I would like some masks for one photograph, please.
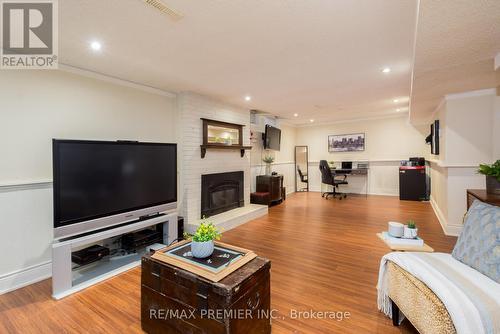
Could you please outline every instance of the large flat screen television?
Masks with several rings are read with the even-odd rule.
[[[435,120],[430,126],[430,130],[431,132],[426,138],[426,143],[431,145],[431,154],[435,155],[439,155],[439,143],[440,131],[439,120]]]
[[[264,138],[264,148],[267,149],[280,151],[281,134],[281,130],[277,128],[270,125],[266,125],[265,129]]]
[[[60,140],[53,139],[53,175],[54,233],[56,238],[74,235],[134,220],[143,216],[176,208],[177,196],[177,144],[131,142],[127,141],[110,142],[104,141]]]

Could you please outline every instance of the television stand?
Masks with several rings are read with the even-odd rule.
[[[148,251],[146,246],[139,249],[134,253],[95,262],[95,263],[76,268],[72,267],[71,255],[73,251],[95,244],[107,239],[146,228],[154,225],[163,224],[163,243],[167,245],[177,239],[177,212],[171,212],[152,216],[151,218],[141,219],[126,224],[122,224],[116,227],[61,240],[55,240],[52,245],[52,287],[53,291],[52,296],[55,299],[60,299],[123,272],[133,268],[141,264],[141,257]]]

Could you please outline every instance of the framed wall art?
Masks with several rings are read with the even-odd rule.
[[[342,152],[365,151],[365,133],[356,133],[354,134],[332,135],[328,136],[328,148],[329,152]]]

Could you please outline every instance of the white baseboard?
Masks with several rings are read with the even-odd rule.
[[[432,195],[430,197],[430,203],[436,216],[437,217],[440,224],[444,233],[446,234],[446,230],[447,222],[445,217],[444,216],[444,215],[437,204]]]
[[[368,195],[383,196],[388,196],[399,197],[399,193],[387,192],[369,192]],[[364,194],[362,193],[358,193],[362,195]]]
[[[449,236],[457,236],[457,237],[461,234],[463,227],[464,226],[460,226],[448,224],[447,227],[445,234]]]
[[[439,222],[445,235],[452,236],[457,236],[461,233],[462,227],[463,226],[449,225],[446,218],[439,207],[437,203],[434,199],[432,195],[430,197],[430,203]]]
[[[0,276],[0,295],[29,285],[43,280],[52,277],[52,265],[50,260],[46,262],[19,270]]]

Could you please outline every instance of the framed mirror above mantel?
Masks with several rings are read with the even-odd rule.
[[[203,118],[201,118],[203,125],[203,143],[201,146],[201,158],[205,157],[207,149],[223,149],[240,150],[240,156],[244,157],[245,151],[251,149],[251,146],[243,146],[243,129],[244,125],[237,124],[214,120]]]

